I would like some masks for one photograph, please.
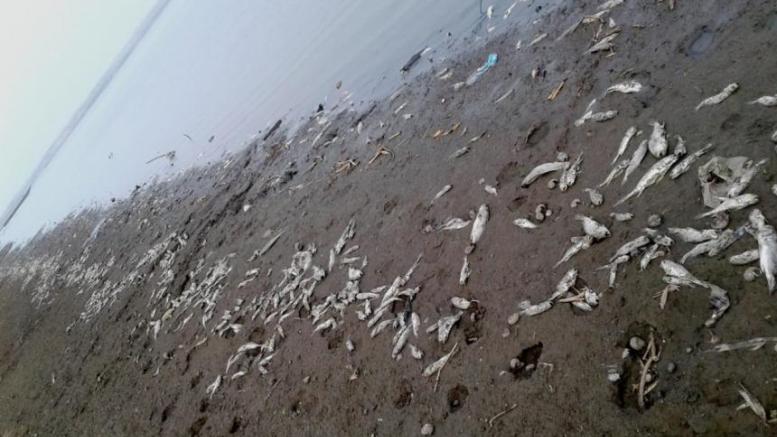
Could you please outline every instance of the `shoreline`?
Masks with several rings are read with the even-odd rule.
[[[597,1],[558,8],[530,30],[515,29],[420,76],[366,112],[320,113],[288,139],[283,129],[220,162],[138,190],[109,208],[81,213],[18,248],[0,250],[0,431],[15,435],[252,434],[418,434],[425,423],[433,423],[436,435],[517,434],[664,435],[740,433],[754,435],[770,432],[750,411],[738,411],[740,381],[770,410],[777,404],[770,382],[769,350],[713,354],[706,351],[718,344],[769,334],[777,308],[762,279],[748,283],[726,257],[753,247],[752,239],[738,241],[720,257],[699,257],[685,264],[693,273],[727,289],[733,305],[714,327],[703,327],[710,313],[707,292],[688,288],[672,295],[662,311],[652,295],[664,287],[658,260],[642,272],[634,261],[619,272],[616,288],[608,288],[606,271],[597,270],[623,243],[640,235],[650,214],[661,214],[666,226],[707,226],[693,217],[703,211],[696,168],[714,155],[770,159],[750,185],[768,221],[777,223],[771,186],[777,165],[769,137],[777,125],[777,113],[747,105],[748,97],[772,93],[769,74],[777,69],[777,57],[766,52],[777,28],[766,1],[718,7],[700,2],[679,2],[671,12],[665,4],[626,2],[608,12],[620,30],[613,53],[586,54],[598,25],[586,24],[557,40],[577,20],[596,11]],[[671,137],[683,135],[691,152],[712,141],[716,147],[681,178],[663,181],[621,207],[612,208],[655,160],[648,157],[625,187],[617,181],[603,189],[604,205],[593,207],[583,189],[597,186],[607,173],[618,143],[629,126],[638,125],[646,138],[652,119],[665,120]],[[588,287],[601,293],[599,306],[587,313],[562,303],[543,314],[507,324],[522,300],[543,301],[572,266]],[[633,336],[656,338],[662,354],[653,376],[659,382],[642,407],[630,385],[638,376],[639,360],[621,358]],[[568,191],[548,190],[545,178],[525,189],[520,181],[537,164],[555,160],[559,151],[583,159],[576,183]],[[379,296],[370,309],[377,312],[384,289],[405,275],[401,289],[419,289],[387,307],[385,332],[372,337],[363,301],[350,295],[354,288]],[[608,225],[613,234],[557,268],[552,268],[581,229],[576,214],[588,214]],[[485,203],[490,213],[482,238],[471,248],[470,229],[428,232],[452,217],[472,219]],[[610,121],[573,126],[593,98],[619,114]],[[408,345],[392,358],[393,343],[416,313],[422,330],[405,338],[425,356],[414,360]],[[735,80],[743,88],[719,105],[696,112],[693,106]],[[428,326],[460,312],[461,317],[444,343],[425,333]],[[530,216],[541,202],[554,213],[535,229],[519,229],[511,221]],[[633,95],[603,95],[608,86],[625,79],[639,80],[648,89]],[[455,346],[457,350],[436,379],[422,376],[424,369]],[[498,53],[498,62],[473,84],[454,90],[485,62],[489,53]],[[666,258],[676,260],[693,246],[676,241]],[[628,210],[636,216],[630,223],[615,223],[608,213]],[[712,32],[712,43],[700,54],[695,43],[703,32]],[[450,305],[452,296],[476,302],[464,311]],[[731,213],[732,228],[747,221],[747,210]],[[464,286],[459,281],[465,254],[472,272]],[[609,383],[608,368],[618,368],[624,383]],[[337,244],[352,222],[354,235]],[[511,359],[523,360],[520,372],[510,367]],[[438,77],[445,67],[453,73],[446,81]],[[446,184],[451,191],[431,202]]]

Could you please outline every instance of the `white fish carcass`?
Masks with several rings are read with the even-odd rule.
[[[697,111],[703,107],[708,106],[716,105],[722,102],[729,97],[736,91],[738,90],[739,86],[737,83],[731,83],[725,87],[722,91],[717,94],[707,98],[703,100],[696,106],[695,110]]]
[[[476,244],[481,238],[485,230],[485,226],[489,218],[489,210],[487,204],[482,204],[479,208],[476,216],[472,226],[471,235],[471,243]]]
[[[544,163],[539,165],[530,171],[530,173],[522,180],[521,185],[523,188],[528,186],[541,176],[552,172],[561,171],[565,169],[570,164],[567,162],[563,162],[559,161],[555,162]]]
[[[772,293],[776,285],[775,275],[777,274],[777,233],[773,227],[767,223],[765,217],[759,209],[754,209],[749,216],[750,223],[755,229],[755,236],[758,242],[759,248],[759,262],[761,271],[766,278],[769,292]]]
[[[666,136],[665,124],[654,120],[651,124],[653,128],[648,143],[648,148],[651,154],[656,158],[661,158],[665,156],[668,150],[668,143]]]
[[[575,216],[575,219],[581,221],[584,232],[592,237],[596,240],[600,240],[609,237],[611,234],[607,227],[603,225],[595,220],[589,217],[579,214]]]

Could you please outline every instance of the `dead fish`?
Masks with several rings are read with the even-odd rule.
[[[523,188],[528,186],[541,176],[552,172],[564,170],[569,164],[568,162],[562,162],[552,162],[541,164],[531,170],[529,174],[522,180],[521,185]]]
[[[455,159],[460,157],[466,154],[470,151],[470,147],[469,146],[465,146],[455,151],[450,157],[451,159]]]
[[[687,154],[687,150],[685,146],[685,141],[682,136],[676,135],[676,143],[672,153],[678,157],[682,157],[686,155]]]
[[[458,344],[455,344],[449,353],[443,356],[439,359],[432,363],[423,370],[422,375],[425,377],[429,377],[442,370],[442,369],[447,363],[457,350]]]
[[[352,218],[347,225],[345,229],[339,238],[334,247],[335,254],[338,255],[341,253],[347,242],[349,240],[355,235],[355,220],[356,219]]]
[[[738,238],[733,230],[728,229],[723,232],[716,238],[696,245],[681,258],[681,263],[685,263],[689,259],[704,254],[711,256],[715,256],[720,253],[734,243]]]
[[[661,181],[666,174],[679,158],[678,156],[672,154],[663,158],[648,169],[636,185],[634,189],[615,204],[616,207],[636,195],[638,197],[649,187]]]
[[[610,215],[615,221],[620,222],[624,222],[632,220],[634,218],[634,214],[628,212],[624,213],[611,212]]]
[[[336,328],[337,324],[334,318],[329,318],[329,319],[317,325],[313,331],[314,333],[319,332],[323,332],[327,330]]]
[[[625,152],[632,138],[637,135],[638,131],[636,127],[632,126],[628,128],[620,142],[616,155],[612,160],[612,164],[615,164]]]
[[[593,219],[589,217],[579,214],[575,216],[575,220],[581,221],[584,232],[592,237],[596,240],[600,240],[608,237],[611,235],[609,230],[605,226]]]
[[[611,49],[613,46],[612,41],[619,35],[618,31],[604,37],[587,50],[587,53],[592,54],[597,52]]]
[[[549,299],[549,301],[554,301],[562,297],[573,288],[577,280],[579,272],[575,268],[568,270],[556,286],[554,292]]]
[[[497,196],[497,189],[493,186],[487,184],[483,187],[486,192],[495,196]]]
[[[764,159],[754,164],[750,161],[748,167],[744,169],[740,175],[736,178],[732,182],[726,194],[729,197],[735,197],[741,194],[747,187],[759,169],[768,162]]]
[[[607,88],[605,94],[615,92],[627,94],[640,92],[642,89],[642,84],[635,80],[628,80],[623,82],[615,84]]]
[[[643,232],[655,243],[661,246],[669,248],[674,244],[674,240],[671,238],[654,229],[648,228],[643,228]]]
[[[452,297],[451,299],[451,303],[455,308],[463,310],[468,310],[471,306],[472,302],[469,300],[464,298],[458,297]]]
[[[642,235],[622,245],[615,253],[610,259],[611,262],[620,257],[626,255],[631,256],[632,252],[636,251],[640,248],[650,243],[652,241],[647,236]]]
[[[763,96],[749,102],[749,104],[758,104],[762,106],[769,107],[777,106],[777,95],[772,95],[774,96]]]
[[[732,95],[740,86],[736,83],[731,83],[724,88],[721,92],[713,96],[707,98],[703,100],[696,106],[695,110],[698,111],[701,107],[716,105],[720,103]]]
[[[468,257],[466,256],[465,255],[463,264],[460,272],[460,276],[459,281],[460,285],[465,285],[467,281],[471,274],[471,269],[468,261]]]
[[[432,204],[436,201],[438,200],[446,194],[452,189],[452,185],[445,185],[433,198],[431,202]]]
[[[559,181],[559,189],[563,192],[572,186],[573,186],[576,181],[578,175],[580,171],[580,165],[582,161],[582,154],[580,154],[576,160],[570,165],[566,167],[563,171]]]
[[[451,230],[457,230],[462,229],[468,226],[472,222],[469,220],[465,220],[460,218],[452,217],[454,218],[449,218],[446,222],[436,228],[438,231]]]
[[[709,351],[720,353],[746,349],[750,351],[756,351],[760,349],[768,343],[773,342],[777,343],[777,337],[757,337],[733,343],[721,343],[714,346]]]
[[[712,144],[707,144],[707,145],[687,156],[671,170],[669,174],[671,179],[675,179],[677,178],[689,170],[691,166],[696,161],[713,147]]]
[[[392,350],[392,358],[396,359],[408,341],[412,331],[410,325],[406,325],[397,332],[392,340],[394,346]]]
[[[608,10],[620,5],[624,3],[624,0],[608,0],[603,3],[599,5],[597,9],[601,11],[604,10]]]
[[[748,194],[742,194],[736,197],[723,200],[723,202],[715,208],[702,214],[695,216],[698,219],[714,215],[718,213],[733,210],[739,210],[753,205],[759,202],[759,197],[754,194],[746,193]]]
[[[777,232],[775,232],[775,228],[768,224],[764,216],[759,209],[754,209],[750,214],[749,219],[750,223],[755,229],[755,236],[758,242],[759,248],[759,262],[761,271],[766,278],[769,292],[773,292],[777,283],[775,279],[777,272]]]
[[[745,265],[759,260],[759,249],[752,249],[732,256],[729,258],[729,262],[734,265]]]
[[[640,260],[640,270],[645,270],[648,266],[651,261],[656,259],[665,255],[665,252],[658,249],[661,247],[659,244],[653,244],[647,249]]]
[[[666,136],[665,124],[654,120],[651,124],[653,127],[648,144],[648,148],[651,154],[656,158],[661,158],[665,156],[668,150],[668,144]]]
[[[648,140],[642,140],[639,145],[632,155],[624,174],[624,177],[622,181],[622,186],[627,181],[629,177],[639,166],[646,155],[648,151]]]
[[[528,219],[522,218],[518,218],[513,221],[513,224],[521,228],[528,229],[535,229],[539,226],[532,222]]]
[[[663,259],[660,265],[666,276],[664,281],[673,283],[676,285],[694,286],[698,285],[704,287],[708,286],[706,282],[699,279],[693,275],[683,266],[669,259]],[[674,280],[668,281],[666,277],[675,278]]]
[[[591,246],[594,241],[594,237],[588,235],[580,237],[572,237],[572,246],[566,250],[562,257],[553,267],[556,267],[566,262],[578,253],[591,247]]]
[[[765,409],[758,399],[754,396],[740,383],[738,392],[744,401],[744,406],[751,409],[765,424],[767,421],[767,414]]]
[[[679,237],[681,241],[688,243],[699,243],[718,238],[719,234],[719,231],[712,229],[699,230],[689,227],[681,228],[669,227],[668,232]]]
[[[598,206],[602,205],[604,200],[602,195],[599,191],[594,189],[587,188],[582,191],[589,193],[589,198],[593,206]]]
[[[608,121],[614,118],[618,115],[618,110],[610,110],[606,111],[592,113],[588,118],[588,120],[596,122],[601,122]]]
[[[419,349],[419,348],[412,344],[410,344],[409,347],[411,352],[411,356],[415,359],[417,360],[421,360],[424,356],[423,351]]]
[[[535,316],[544,313],[552,308],[552,303],[550,300],[546,300],[537,304],[532,304],[528,301],[524,301],[518,306],[521,307],[520,316]]]
[[[629,164],[629,160],[623,160],[617,164],[610,172],[603,182],[598,185],[600,188],[608,185],[617,177],[627,168]]]
[[[486,204],[482,204],[479,208],[472,227],[471,234],[471,242],[474,246],[481,238],[484,232],[486,223],[489,218],[489,210]]]

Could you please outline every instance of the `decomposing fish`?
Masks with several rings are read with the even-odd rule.
[[[695,246],[681,258],[681,263],[685,263],[688,259],[705,254],[709,256],[715,256],[720,253],[734,243],[738,238],[733,230],[728,229],[721,233],[717,238],[700,243]]]
[[[396,359],[399,355],[408,341],[410,337],[412,331],[410,325],[408,324],[399,329],[395,335],[392,340],[393,345],[392,354],[392,358]]]
[[[454,217],[450,218],[444,223],[435,228],[439,231],[448,230],[457,230],[462,229],[468,226],[471,222],[470,220],[466,220],[459,218]]]
[[[761,271],[766,278],[769,292],[772,293],[777,285],[775,278],[777,271],[777,233],[774,227],[768,224],[764,216],[759,209],[754,209],[750,214],[749,219],[751,226],[755,228],[754,235],[758,241],[759,251],[759,263]]]
[[[744,401],[743,407],[750,408],[765,424],[767,421],[767,414],[765,409],[759,400],[751,393],[740,383],[738,392]]]
[[[589,198],[593,206],[598,206],[602,205],[604,200],[603,195],[599,191],[595,189],[586,188],[582,191],[589,193]]]
[[[607,88],[605,94],[615,92],[627,94],[640,92],[642,89],[642,84],[635,80],[628,80],[623,82],[615,84]]]
[[[622,181],[622,186],[627,181],[629,177],[639,166],[646,155],[648,150],[648,140],[642,140],[636,150],[634,151],[625,171],[623,180]]]
[[[541,176],[549,173],[563,170],[570,164],[567,162],[562,162],[558,161],[556,162],[552,162],[541,164],[531,170],[529,174],[522,180],[521,185],[523,188],[528,186]]]
[[[665,255],[664,251],[660,250],[660,245],[654,242],[645,252],[640,260],[640,270],[645,270],[648,266],[651,261]]]
[[[686,155],[687,154],[687,150],[685,146],[686,142],[685,142],[684,138],[679,135],[676,135],[676,143],[672,153],[678,157],[682,157]]]
[[[718,238],[719,234],[719,231],[712,229],[698,230],[690,227],[682,228],[669,227],[668,232],[679,237],[681,241],[688,243],[699,243]]]
[[[452,185],[448,184],[443,187],[438,193],[436,193],[431,202],[432,204],[437,200],[444,196],[446,194],[452,189]]]
[[[495,196],[498,194],[496,187],[486,184],[485,186],[484,184],[484,189],[486,192]]]
[[[675,179],[677,178],[689,170],[691,166],[703,155],[707,152],[713,147],[712,144],[707,144],[707,145],[687,156],[672,169],[669,174],[671,179]]]
[[[409,344],[410,352],[411,350],[411,355],[414,359],[419,360],[420,360],[424,357],[423,351],[414,345],[413,344]]]
[[[589,217],[579,214],[575,216],[575,219],[581,221],[584,232],[588,235],[592,237],[596,240],[600,240],[608,237],[611,235],[607,227],[603,225],[595,220]]]
[[[612,160],[612,164],[615,164],[625,152],[632,138],[637,135],[638,131],[636,127],[632,126],[628,128],[620,142],[616,155]]]
[[[709,351],[721,353],[745,349],[751,351],[756,351],[760,349],[768,343],[771,342],[777,343],[777,337],[756,337],[751,339],[730,343],[720,343],[712,347]]]
[[[532,304],[528,301],[522,301],[519,305],[520,309],[519,315],[532,317],[543,313],[551,309],[553,304],[551,300],[547,300],[541,302],[537,304]]]
[[[665,124],[654,120],[651,124],[653,128],[648,143],[648,148],[651,154],[656,158],[661,158],[665,156],[668,150],[668,144],[666,136]]]
[[[619,32],[615,32],[606,36],[600,40],[587,50],[587,53],[592,54],[597,52],[611,49],[614,46],[612,42],[619,34]]]
[[[764,159],[754,164],[750,161],[742,171],[731,183],[727,192],[727,197],[735,197],[743,193],[759,169],[768,162]]]
[[[479,208],[476,216],[472,226],[471,235],[471,242],[473,245],[477,243],[483,235],[485,228],[486,223],[489,218],[489,210],[487,205],[483,204]]]
[[[580,165],[582,161],[582,154],[580,154],[577,159],[563,170],[559,182],[559,189],[563,192],[574,185],[575,182],[580,171]]]
[[[709,211],[696,216],[697,220],[698,219],[710,216],[723,212],[733,210],[739,210],[753,205],[759,202],[759,197],[754,194],[746,193],[733,198],[729,198],[724,200],[716,207]]]
[[[258,252],[255,257],[252,256],[254,259],[262,256],[266,254],[275,244],[278,240],[285,232],[285,230],[282,230],[267,242]]]
[[[668,259],[664,259],[661,263],[661,268],[663,269],[666,276],[672,278],[676,278],[670,282],[665,279],[665,282],[675,283],[675,285],[698,286],[706,287],[707,283],[697,278],[693,275],[684,267],[680,264]]]
[[[615,221],[620,222],[624,222],[632,220],[634,218],[634,214],[628,212],[624,213],[613,212],[609,214]]]
[[[442,370],[442,369],[456,352],[458,346],[457,342],[453,347],[449,353],[443,356],[439,359],[429,365],[423,370],[422,375],[425,377],[429,377]]]
[[[759,249],[752,249],[729,257],[729,262],[734,265],[745,265],[759,260]]]
[[[460,285],[465,285],[468,279],[471,274],[471,270],[470,265],[468,261],[468,257],[466,256],[465,255],[462,267],[460,272],[460,276],[459,281]]]
[[[218,375],[214,382],[209,385],[206,389],[206,393],[210,399],[211,399],[220,386],[222,382],[222,376]]]
[[[451,160],[452,159],[458,158],[466,154],[470,151],[470,147],[469,146],[465,146],[457,150],[452,154],[450,156]]]
[[[618,266],[627,262],[632,258],[628,255],[621,255],[611,260],[611,262],[599,268],[600,269],[608,269],[608,285],[611,289],[615,286],[617,275]]]
[[[650,238],[644,235],[642,235],[624,244],[618,249],[616,251],[610,259],[611,262],[620,257],[626,255],[631,256],[632,252],[636,252],[637,250],[651,242]]]
[[[355,220],[356,219],[352,218],[347,225],[345,229],[339,238],[334,247],[335,254],[338,255],[341,253],[347,241],[351,239],[355,234]]]
[[[749,104],[758,104],[762,106],[769,107],[777,106],[777,95],[768,96],[767,94],[767,96],[763,96],[749,102]]]
[[[591,247],[592,243],[594,242],[594,238],[590,235],[584,235],[586,236],[574,237],[571,238],[572,246],[566,250],[562,257],[553,267],[556,267],[567,261],[571,258],[578,253]]]
[[[624,0],[608,0],[598,6],[597,9],[601,11],[602,10],[608,10],[620,5],[624,3]]]
[[[548,300],[551,301],[555,301],[564,296],[568,291],[572,289],[577,281],[578,275],[579,274],[578,270],[573,268],[573,269],[568,270],[562,278],[558,283],[554,291]]]
[[[592,110],[588,110],[580,119],[576,120],[574,124],[578,127],[583,125],[587,121],[601,122],[608,121],[614,118],[618,115],[618,110],[610,110],[598,112],[593,112]]]
[[[532,222],[528,219],[522,218],[518,218],[513,221],[513,224],[519,227],[526,229],[534,229],[538,227],[535,223]]]
[[[598,185],[600,188],[608,185],[617,177],[627,168],[629,164],[629,160],[622,160],[615,166],[612,169],[608,175],[603,182]]]
[[[664,157],[648,169],[636,185],[634,189],[615,204],[616,207],[634,196],[640,196],[647,188],[656,183],[660,182],[672,166],[680,158],[673,154]]]
[[[740,86],[736,83],[732,83],[728,85],[719,93],[703,100],[696,106],[695,110],[697,111],[703,107],[708,106],[716,105],[720,103],[732,95]]]

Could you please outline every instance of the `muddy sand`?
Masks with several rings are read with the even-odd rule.
[[[394,96],[359,111],[324,110],[291,137],[281,129],[226,160],[167,181],[146,185],[106,209],[81,212],[22,246],[0,250],[0,433],[4,435],[419,435],[427,423],[436,435],[768,435],[777,431],[750,409],[739,409],[743,386],[763,405],[767,422],[777,407],[777,367],[773,340],[757,350],[711,351],[725,343],[777,335],[777,298],[769,294],[764,276],[748,282],[727,257],[758,246],[747,232],[719,254],[691,258],[683,265],[694,275],[727,291],[730,307],[715,323],[706,323],[712,312],[708,288],[683,286],[667,294],[663,310],[655,294],[665,288],[662,260],[678,261],[694,245],[677,239],[659,248],[663,255],[640,270],[640,252],[619,267],[614,287],[608,287],[608,270],[599,269],[621,245],[646,233],[648,215],[661,214],[660,235],[670,227],[710,228],[711,220],[694,218],[705,210],[697,168],[714,156],[766,159],[745,191],[759,196],[758,207],[771,223],[777,223],[776,198],[770,191],[777,169],[772,134],[777,128],[777,109],[747,103],[775,92],[777,13],[770,1],[677,1],[673,10],[668,1],[626,1],[559,38],[574,23],[597,12],[598,2],[580,1],[549,12],[529,29],[514,29],[452,60],[432,64],[434,70],[404,85]],[[601,190],[605,203],[593,206],[586,191],[604,180],[623,135],[631,125],[643,131],[626,149],[626,160],[651,133],[653,120],[665,122],[671,154],[679,134],[691,153],[711,142],[715,147],[676,179],[666,178],[617,208],[613,206],[657,160],[649,154],[624,186],[619,178]],[[538,164],[555,161],[560,152],[582,160],[575,183],[564,191],[548,188],[549,175],[524,188],[520,181]],[[584,235],[576,214],[588,215],[608,227],[611,234],[554,269],[573,237]],[[547,312],[508,323],[523,301],[544,302],[572,267],[580,277]],[[477,245],[471,243],[472,223],[460,230],[436,231],[450,216],[470,221],[485,204],[490,215]],[[618,110],[612,120],[574,125],[595,97],[594,112]],[[514,219],[531,217],[541,202],[553,213],[531,230],[515,226]],[[697,104],[735,81],[740,89],[720,103],[694,111]],[[492,52],[499,61],[470,86],[455,87],[482,64]],[[640,93],[604,93],[608,86],[630,79],[641,83]],[[730,213],[729,230],[747,224],[753,206]],[[609,50],[587,54],[593,43],[617,32]],[[441,320],[455,322],[448,336],[426,332]],[[424,369],[454,349],[445,366],[425,377]],[[465,255],[472,273],[463,286],[459,283]],[[632,221],[615,222],[610,212],[633,212]],[[446,184],[453,188],[433,203],[432,199]]]

